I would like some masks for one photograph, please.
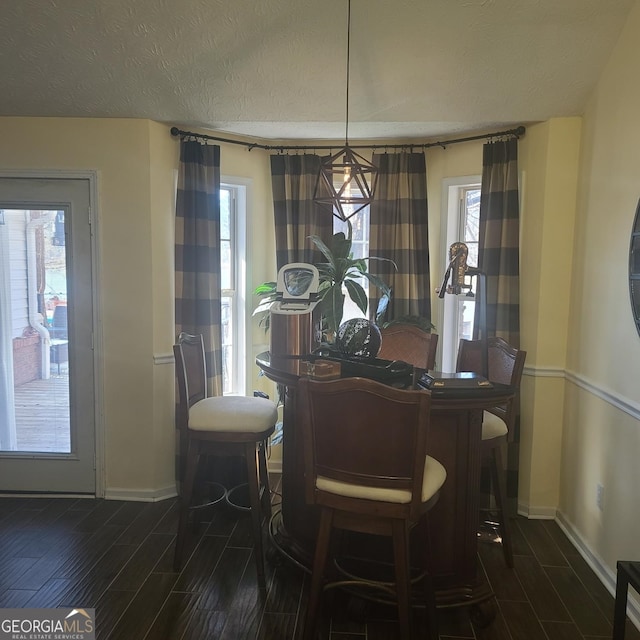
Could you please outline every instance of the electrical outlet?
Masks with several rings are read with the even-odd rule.
[[[604,510],[604,488],[602,484],[597,484],[596,493],[596,504],[599,510],[602,511]]]

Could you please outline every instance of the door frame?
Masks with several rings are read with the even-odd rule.
[[[95,496],[99,498],[104,497],[105,488],[104,443],[103,378],[103,370],[99,365],[102,361],[103,330],[101,321],[101,311],[98,285],[101,280],[100,268],[99,217],[98,187],[99,177],[97,170],[71,170],[55,169],[31,170],[9,169],[0,169],[0,178],[18,179],[87,180],[89,185],[90,221],[91,233],[92,291],[93,355],[94,393],[95,403],[93,414],[95,433]]]

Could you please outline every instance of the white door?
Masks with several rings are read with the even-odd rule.
[[[91,184],[88,178],[68,179],[0,178],[0,491],[80,493],[94,494],[96,490],[95,452],[95,398],[93,332],[93,277],[91,207]]]

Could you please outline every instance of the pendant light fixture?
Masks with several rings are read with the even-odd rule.
[[[370,162],[354,151],[349,144],[348,128],[349,124],[349,82],[350,60],[351,10],[351,0],[348,0],[347,40],[346,61],[346,107],[345,130],[345,145],[338,152],[327,157],[322,160],[314,194],[314,201],[321,206],[343,220],[347,220],[372,202],[374,195],[377,179],[377,168]]]

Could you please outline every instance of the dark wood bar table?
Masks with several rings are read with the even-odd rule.
[[[438,502],[425,519],[413,529],[411,539],[412,563],[419,568],[426,568],[434,578],[438,607],[447,607],[488,604],[474,609],[477,618],[493,618],[493,594],[479,570],[477,557],[481,455],[480,448],[483,410],[506,402],[514,395],[512,388],[495,384],[491,389],[432,393],[432,407],[428,446],[429,454],[441,462],[447,471],[447,477]],[[315,544],[318,519],[315,508],[306,504],[304,496],[304,464],[301,438],[296,429],[296,387],[298,379],[307,374],[308,362],[299,357],[272,357],[265,351],[255,361],[267,377],[282,386],[284,393],[282,483],[282,510],[271,523],[272,538],[277,547],[288,557],[303,567],[310,568]],[[390,424],[390,438],[394,427]]]

